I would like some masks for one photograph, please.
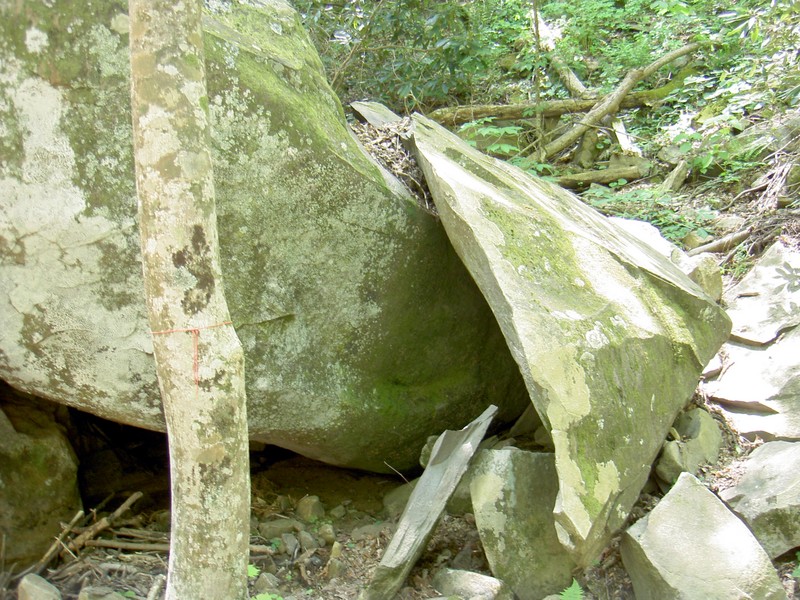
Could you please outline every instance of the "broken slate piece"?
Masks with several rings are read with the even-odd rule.
[[[794,442],[775,441],[766,443],[752,452],[745,461],[745,472],[736,485],[723,491],[720,495],[738,515],[747,522],[755,535],[770,557],[775,558],[796,547],[800,547],[800,443]]]
[[[745,524],[729,510],[722,501],[692,475],[684,472],[670,491],[649,514],[638,521],[623,534],[620,548],[624,565],[632,581],[637,600],[689,599],[724,600],[735,598],[748,598],[764,600],[786,600],[786,594],[769,557]]]
[[[746,343],[765,344],[775,339],[781,331],[800,324],[800,252],[788,248],[777,241],[766,251],[753,268],[740,283],[726,292],[723,298],[733,325],[731,333],[732,339]]]
[[[741,434],[752,440],[757,436],[765,440],[781,439],[788,440],[800,440],[800,358],[800,327],[795,327],[782,335],[778,340],[767,346],[749,346],[732,342],[724,345],[725,365],[719,379],[703,383],[703,390],[712,399],[718,403],[734,428]]]
[[[425,548],[450,496],[456,487],[467,468],[497,410],[497,406],[491,405],[476,419],[460,431],[446,431],[441,434],[433,448],[429,462],[410,497],[393,537],[372,577],[368,587],[359,594],[359,600],[386,600],[394,597],[405,581],[410,571]]]

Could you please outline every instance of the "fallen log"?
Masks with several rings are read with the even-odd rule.
[[[587,112],[600,101],[602,97],[593,97],[546,101],[538,103],[509,105],[475,105],[437,109],[426,116],[446,126],[453,127],[482,118],[493,117],[499,120],[517,120],[540,115],[544,117],[556,117],[570,113]],[[620,104],[620,110],[654,105],[663,100],[682,85],[686,78],[698,71],[693,67],[688,67],[677,73],[669,83],[651,90],[630,93]]]
[[[594,183],[599,183],[606,184],[623,179],[630,181],[646,176],[646,172],[643,173],[641,168],[637,166],[622,167],[599,170],[588,171],[556,177],[552,179],[553,182],[565,188],[572,189],[582,188]]]

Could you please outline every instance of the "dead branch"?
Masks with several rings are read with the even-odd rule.
[[[566,188],[573,189],[585,187],[593,183],[602,183],[607,184],[622,179],[629,181],[640,178],[646,175],[638,166],[629,166],[600,170],[596,170],[560,176],[553,179],[554,183]]]
[[[132,506],[132,504],[144,495],[140,492],[135,492],[115,511],[112,514],[102,518],[71,541],[61,554],[62,558],[65,558],[67,554],[79,551],[90,540],[106,529]]]
[[[57,536],[52,544],[39,561],[32,567],[24,571],[17,576],[20,578],[29,573],[33,573],[39,575],[47,566],[58,553],[61,548],[64,547],[64,539],[85,516],[83,511],[79,510],[68,524],[64,525],[61,533]]]
[[[591,127],[595,125],[605,116],[618,111],[622,100],[643,77],[643,70],[635,69],[628,73],[613,93],[607,96],[593,107],[580,121],[564,134],[546,145],[544,149],[544,158],[550,158],[573,144]]]
[[[686,253],[690,256],[694,256],[702,253],[713,252],[724,252],[736,246],[747,238],[752,233],[752,227],[730,234],[719,239],[699,247],[692,249]]]

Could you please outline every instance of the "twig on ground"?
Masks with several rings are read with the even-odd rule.
[[[115,511],[110,515],[101,519],[95,523],[85,531],[71,541],[61,554],[62,558],[66,558],[67,551],[71,552],[78,552],[83,546],[87,545],[86,542],[97,536],[100,532],[110,527],[113,521],[117,519],[131,507],[131,505],[143,496],[142,492],[135,492]]]

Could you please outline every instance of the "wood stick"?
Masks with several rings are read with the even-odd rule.
[[[723,252],[729,250],[743,241],[752,233],[752,227],[730,234],[719,239],[699,247],[692,249],[686,253],[690,256],[694,256],[702,253],[713,252]]]
[[[102,531],[111,526],[114,520],[118,518],[131,507],[131,505],[143,496],[142,492],[134,492],[119,508],[110,515],[103,518],[71,541],[67,547],[69,551],[76,552],[85,545],[87,541],[93,538]],[[67,551],[62,551],[61,555],[64,559]]]
[[[30,569],[23,572],[22,576],[31,572],[38,575],[44,570],[53,558],[57,555],[60,548],[62,548],[64,539],[84,516],[84,510],[79,510],[73,517],[69,523],[63,527],[61,533],[58,535],[53,543],[38,562]]]

